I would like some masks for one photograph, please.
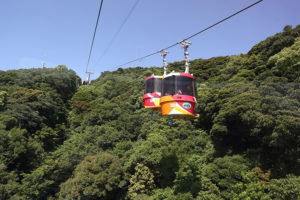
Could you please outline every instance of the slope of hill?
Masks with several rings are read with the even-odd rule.
[[[153,117],[143,109],[142,97],[145,77],[155,74],[162,74],[162,69],[156,67],[119,69],[113,72],[105,72],[90,85],[78,87],[78,78],[74,72],[62,66],[52,69],[37,69],[0,72],[0,199],[153,199],[157,200],[170,199],[300,199],[300,152],[299,148],[300,138],[300,25],[293,29],[287,25],[282,32],[270,37],[256,45],[247,54],[192,60],[190,70],[197,78],[199,98],[197,108],[200,118],[196,120],[175,120],[174,126],[170,127],[167,119],[155,113]],[[183,71],[184,65],[183,61],[168,64],[169,70]]]

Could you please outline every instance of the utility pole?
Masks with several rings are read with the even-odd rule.
[[[45,63],[46,62],[42,61],[42,68],[45,68]]]
[[[188,48],[191,44],[190,42],[186,41],[181,41],[180,43],[182,44],[182,48],[184,48],[185,64],[185,73],[189,73],[189,54],[187,48],[188,50]]]

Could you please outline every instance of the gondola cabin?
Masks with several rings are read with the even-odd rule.
[[[148,77],[145,82],[145,90],[143,98],[144,103],[144,107],[147,109],[150,109],[154,111],[160,111],[160,100],[162,89],[162,82],[163,76],[157,76],[151,75],[153,76]]]
[[[177,73],[173,72],[166,75],[162,82],[162,96],[160,100],[161,111],[163,116],[169,116],[176,119],[182,119],[195,118],[200,117],[195,114],[195,106],[197,102],[197,95],[196,82],[193,75],[186,73]]]

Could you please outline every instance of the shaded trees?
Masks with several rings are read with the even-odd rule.
[[[120,192],[122,188],[126,183],[123,178],[123,172],[122,167],[117,157],[110,154],[104,153],[93,156],[89,156],[83,161],[79,164],[75,170],[73,179],[71,178],[61,185],[60,195],[59,199],[116,199],[121,197],[122,193]]]

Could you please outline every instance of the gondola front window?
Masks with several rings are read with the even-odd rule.
[[[174,78],[176,77],[172,76],[170,76],[163,79],[163,92],[162,96],[165,96],[174,95],[175,91],[173,90],[175,90],[174,85]]]
[[[161,93],[162,88],[161,87],[162,79],[160,78],[151,78],[147,80],[146,81],[145,90],[145,94],[148,93],[152,93],[156,92]]]
[[[160,78],[155,78],[154,81],[154,92],[161,93],[162,89],[162,79]]]
[[[175,94],[178,95],[184,95],[195,96],[194,89],[194,79],[186,76],[177,76],[176,79],[176,83]]]

